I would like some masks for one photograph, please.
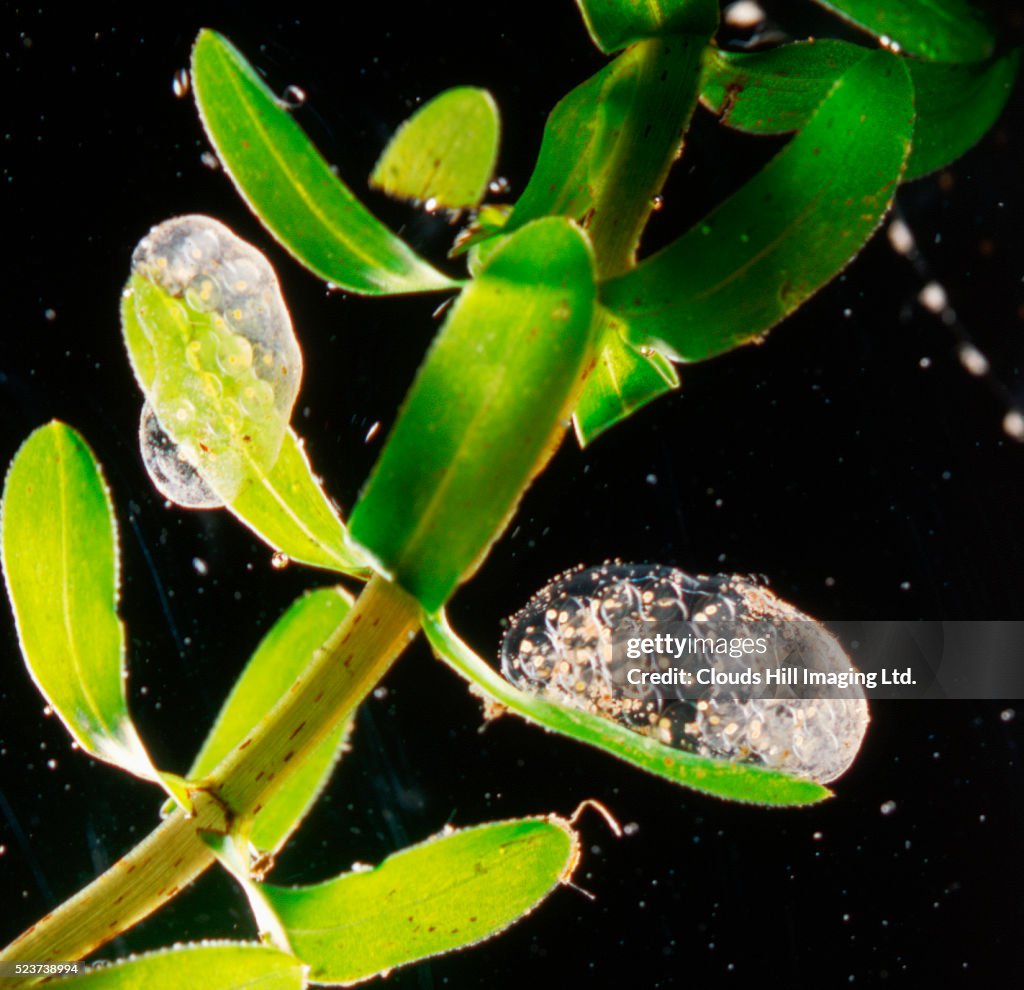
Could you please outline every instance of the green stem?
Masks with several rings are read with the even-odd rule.
[[[192,816],[177,810],[120,861],[0,952],[0,961],[65,962],[83,958],[160,907],[214,863],[214,855],[199,833],[243,830],[319,741],[353,712],[415,636],[419,626],[419,606],[408,594],[378,576],[371,579],[341,624],[285,695],[246,738],[192,792],[194,804]],[[0,988],[25,987],[30,981],[20,978],[0,979]]]

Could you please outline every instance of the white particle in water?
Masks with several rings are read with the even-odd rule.
[[[628,822],[623,828],[623,834],[627,836],[632,836],[638,834],[640,827],[638,823],[634,822]]]
[[[931,358],[926,356],[927,357],[922,357],[919,361],[919,367],[923,369],[927,369],[931,367],[932,362]]]
[[[1007,708],[1000,712],[1000,718],[1002,722],[1007,723],[1012,722],[1015,718],[1016,713],[1014,708]]]
[[[761,6],[752,0],[740,0],[731,4],[724,10],[724,21],[728,26],[741,29],[749,29],[755,27],[765,19],[765,12]]]
[[[990,368],[988,360],[980,350],[972,344],[963,342],[958,349],[958,356],[961,364],[970,375],[977,377],[981,377],[987,374]]]
[[[206,561],[198,557],[194,557],[192,560],[192,565],[194,569],[199,576],[206,576],[209,571]]]
[[[890,816],[897,810],[897,803],[893,800],[887,800],[881,804],[880,809],[881,814],[885,816]]]
[[[898,219],[890,224],[887,230],[887,236],[891,246],[900,255],[907,256],[915,249],[915,243],[913,235],[906,223]]]
[[[1002,423],[1002,427],[1005,434],[1014,440],[1024,442],[1024,415],[1018,410],[1014,409],[1007,412],[1004,417]]]
[[[213,152],[206,150],[201,153],[200,157],[200,161],[202,165],[212,171],[216,171],[220,169],[220,164],[219,160]]]
[[[923,307],[933,313],[938,314],[945,310],[948,304],[948,298],[945,289],[937,282],[931,281],[922,288],[918,296],[918,300]]]

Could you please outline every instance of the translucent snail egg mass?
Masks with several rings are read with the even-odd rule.
[[[842,775],[854,761],[868,725],[868,705],[863,689],[857,682],[811,691],[802,686],[806,678],[833,679],[854,669],[841,646],[822,625],[747,578],[732,575],[692,576],[670,566],[613,564],[568,572],[542,588],[513,619],[501,647],[502,674],[519,689],[607,718],[674,747],[715,758],[756,764],[826,783]],[[642,652],[638,644],[664,632],[664,652]]]
[[[189,507],[208,507],[232,500],[252,474],[270,469],[278,456],[299,389],[303,361],[275,273],[265,256],[218,221],[198,214],[171,219],[153,228],[135,249],[126,301],[152,352],[141,356],[132,353],[133,364],[150,406],[140,426],[140,443],[148,471],[162,494]]]

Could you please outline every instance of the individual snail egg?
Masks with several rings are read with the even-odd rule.
[[[189,453],[184,460],[222,500],[232,501],[251,474],[271,469],[280,451],[301,381],[302,357],[275,274],[266,257],[220,222],[198,214],[173,218],[153,228],[140,242],[133,253],[129,301],[153,351],[146,361],[134,361],[140,377],[152,369],[151,380],[141,382],[152,411],[168,442]],[[192,407],[189,416],[179,415],[186,402]]]
[[[502,674],[518,688],[614,721],[668,745],[704,756],[759,765],[826,783],[841,776],[855,760],[869,721],[866,697],[859,683],[809,692],[782,682],[768,689],[768,670],[813,671],[821,675],[854,669],[839,643],[816,621],[745,577],[732,575],[692,576],[669,566],[613,563],[567,572],[544,587],[512,619],[501,648]],[[628,654],[625,645],[670,630],[675,646],[663,652]],[[744,652],[735,644],[764,640],[765,652]],[[636,685],[630,679],[631,668],[659,675]],[[762,687],[738,688],[745,681]]]

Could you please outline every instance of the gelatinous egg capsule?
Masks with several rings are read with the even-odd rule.
[[[855,758],[868,725],[868,706],[861,686],[854,684],[827,697],[808,697],[783,685],[759,697],[759,691],[736,691],[745,671],[758,671],[763,685],[768,668],[804,667],[823,672],[851,669],[850,661],[836,640],[819,623],[747,578],[734,575],[693,576],[669,566],[610,563],[565,573],[544,587],[513,617],[501,647],[502,674],[520,689],[612,720],[669,745],[706,756],[761,765],[826,783],[844,774]],[[772,647],[763,654],[650,653],[629,658],[621,646],[632,638],[643,639],[670,628],[675,639],[744,641],[760,634]],[[664,683],[630,683],[630,667],[663,673],[673,668],[686,669],[692,685],[701,666],[714,673],[715,682],[697,690]]]
[[[151,407],[150,415],[166,436],[166,441],[153,446],[154,427],[149,429],[150,451],[141,439],[146,465],[155,463],[153,449],[163,450],[169,442],[182,450],[198,452],[184,460],[222,500],[234,498],[252,467],[268,471],[278,456],[301,382],[302,357],[274,271],[265,257],[224,225],[206,216],[192,215],[173,218],[153,228],[137,246],[132,261],[133,271],[167,294],[149,310],[136,298],[136,314],[154,347],[154,380],[142,383]],[[191,414],[183,419],[178,414],[184,403],[191,403]],[[176,322],[166,317],[176,306],[182,311]],[[182,324],[187,328],[185,337],[178,337]]]

